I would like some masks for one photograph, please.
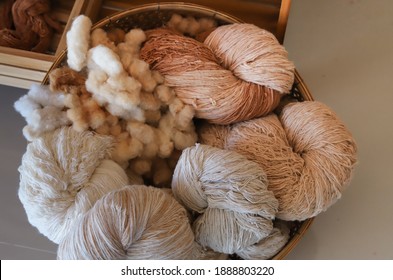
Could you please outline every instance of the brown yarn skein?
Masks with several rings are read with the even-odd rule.
[[[175,169],[172,182],[172,189],[175,197],[189,209],[201,214],[195,221],[193,225],[196,241],[206,248],[210,248],[218,252],[229,254],[233,254],[257,243],[262,239],[269,235],[273,227],[272,223],[277,209],[278,203],[272,192],[267,190],[267,181],[263,171],[257,164],[234,152],[220,149],[205,145],[199,145],[184,149]]]
[[[266,173],[269,183],[268,187],[274,194],[279,202],[279,210],[276,217],[285,220],[304,220],[314,216],[326,210],[340,198],[343,191],[350,181],[356,161],[356,144],[351,134],[331,109],[319,102],[307,101],[286,105],[279,117],[274,114],[261,118],[239,123],[231,127],[206,125],[200,128],[199,136],[202,143],[215,145],[227,149],[235,151],[258,163]],[[217,139],[223,139],[220,143]]]
[[[58,250],[58,259],[182,259],[191,259],[194,255],[195,249],[194,236],[189,223],[186,210],[170,195],[157,188],[139,185],[125,187],[119,190],[109,193],[100,199],[73,228],[60,244]]]
[[[28,50],[36,52],[44,52],[49,48],[54,30],[60,32],[62,28],[59,22],[52,19],[49,14],[50,10],[50,0],[15,0],[12,6],[12,16],[14,29],[5,28],[0,31],[0,45],[3,46]]]
[[[281,94],[289,91],[293,82],[293,64],[287,60],[287,52],[270,33],[250,24],[232,24],[224,27],[219,27],[209,35],[203,44],[193,39],[177,34],[173,31],[162,29],[158,29],[147,32],[147,40],[141,50],[141,58],[148,62],[152,68],[163,74],[168,85],[174,88],[177,95],[183,102],[195,106],[197,118],[207,119],[210,123],[228,124],[250,119],[268,114],[275,109],[279,102]],[[252,65],[252,67],[247,67],[243,65]],[[237,45],[235,42],[243,42]],[[230,53],[229,49],[233,49]]]

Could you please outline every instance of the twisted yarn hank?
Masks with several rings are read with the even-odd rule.
[[[244,249],[244,250],[237,252],[238,256],[244,259],[253,260],[264,260],[269,259],[275,256],[285,246],[289,239],[289,235],[290,231],[287,224],[282,221],[276,221],[274,224],[274,228],[268,236],[257,243]]]
[[[64,127],[48,133],[28,144],[27,150],[22,159],[22,163],[19,168],[20,178],[20,186],[18,194],[27,214],[29,222],[53,242],[59,243],[69,231],[75,221],[91,208],[97,200],[110,191],[123,187],[128,183],[128,178],[123,169],[117,164],[108,158],[113,142],[112,137],[96,135],[90,132],[78,133],[70,127]]]
[[[55,30],[60,32],[61,28],[60,24],[49,16],[50,8],[50,1],[46,0],[16,0],[12,5],[12,17],[15,30],[7,28],[0,30],[0,45],[8,47],[17,48],[39,52],[43,52],[48,49],[52,38],[53,32]]]
[[[263,238],[269,235],[278,205],[277,201],[271,192],[267,190],[267,180],[264,172],[257,164],[236,153],[204,145],[198,145],[184,150],[175,169],[172,182],[172,190],[177,199],[188,208],[201,214],[193,224],[196,240],[203,246],[227,254],[232,254],[246,247],[256,243]]]
[[[157,188],[139,185],[125,187],[119,190],[109,193],[97,202],[92,209],[88,211],[84,217],[76,223],[68,236],[59,244],[58,253],[58,259],[188,259],[192,257],[195,249],[194,237],[188,219],[186,210],[170,195]]]
[[[289,104],[284,107],[279,117],[273,114],[268,116],[236,124],[229,128],[222,126],[201,127],[199,134],[201,142],[206,144],[213,143],[226,149],[235,151],[258,163],[266,172],[269,183],[268,187],[274,194],[279,202],[279,210],[276,217],[285,220],[304,220],[314,216],[326,210],[341,197],[342,192],[348,184],[352,176],[357,159],[356,155],[357,149],[356,144],[351,134],[342,122],[330,108],[320,102],[306,101]],[[217,141],[217,134],[224,141]]]
[[[161,29],[152,30],[147,33],[148,38],[141,50],[141,58],[148,62],[153,69],[157,70],[164,75],[167,84],[175,89],[176,94],[183,102],[195,106],[197,118],[207,119],[210,123],[229,124],[269,114],[278,104],[282,93],[288,92],[293,82],[293,64],[288,61],[286,52],[278,42],[273,40],[274,36],[267,32],[254,32],[260,28],[247,24],[232,24],[225,27],[219,27],[209,35],[204,44],[193,39],[178,34],[171,30]],[[231,47],[233,41],[242,42],[255,41],[255,44],[232,46],[239,49],[227,54],[223,51]],[[256,66],[247,68],[241,65],[251,63]],[[259,41],[267,41],[260,47]],[[225,40],[220,38],[221,34],[225,35]],[[270,47],[264,49],[265,45]]]

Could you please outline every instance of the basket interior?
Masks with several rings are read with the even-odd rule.
[[[210,8],[194,4],[170,2],[166,3],[148,4],[132,8],[132,9],[120,12],[110,17],[105,18],[95,24],[92,29],[101,28],[105,30],[109,30],[113,28],[119,28],[127,32],[131,29],[138,28],[145,30],[161,27],[168,22],[173,14],[178,14],[186,17],[191,16],[197,19],[202,17],[215,19],[219,25],[235,23],[241,23],[242,21],[235,17]],[[298,221],[292,222],[289,241],[273,259],[284,259],[298,243],[309,228],[315,218],[311,218],[304,221]],[[295,70],[295,80],[291,94],[282,102],[302,101],[307,100],[311,101],[313,98],[298,72]],[[49,73],[52,69],[60,67],[66,64],[66,48],[55,61],[43,80],[42,84],[48,84],[49,80]]]

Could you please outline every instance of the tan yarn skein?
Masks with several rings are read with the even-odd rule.
[[[319,102],[306,101],[286,105],[279,117],[273,114],[268,116],[236,124],[229,129],[221,126],[202,127],[199,134],[202,143],[208,144],[212,142],[227,149],[235,151],[258,163],[266,172],[269,182],[268,188],[274,193],[279,202],[279,210],[276,217],[285,220],[303,220],[315,216],[328,208],[340,198],[352,175],[356,160],[357,149],[354,139],[348,130],[331,109]],[[222,143],[212,139],[216,134],[221,135]]]
[[[119,190],[109,193],[97,202],[93,208],[81,219],[75,225],[68,236],[60,243],[58,250],[58,259],[181,259],[188,259],[192,257],[195,251],[194,236],[189,223],[186,210],[170,195],[157,188],[139,185],[125,187]]]
[[[267,190],[267,181],[263,171],[257,164],[234,152],[223,150],[205,145],[198,145],[184,150],[175,169],[172,182],[172,189],[175,197],[188,208],[201,214],[196,220],[193,225],[197,242],[203,246],[222,253],[231,254],[235,253],[258,242],[269,234],[272,229],[272,219],[274,219],[278,203],[272,192]]]
[[[193,39],[177,34],[170,30],[158,29],[147,32],[147,40],[141,50],[140,56],[150,64],[152,68],[163,74],[167,84],[175,89],[176,94],[183,102],[194,106],[196,111],[196,117],[206,119],[211,123],[228,124],[250,119],[256,117],[266,115],[276,108],[280,100],[281,94],[289,91],[293,83],[293,75],[294,67],[287,57],[287,53],[284,49],[270,33],[250,24],[232,24],[225,27],[219,27],[212,32],[206,40],[207,46]],[[254,66],[250,67],[243,66],[249,64]],[[234,49],[230,52],[225,51],[229,49]]]
[[[28,144],[27,150],[23,156],[21,166],[19,167],[20,177],[19,197],[25,209],[30,223],[53,242],[59,243],[69,231],[75,221],[92,207],[97,200],[110,191],[123,187],[129,182],[124,170],[118,164],[107,158],[113,145],[113,138],[106,136],[101,136],[90,132],[78,133],[70,127],[64,127],[48,133]]]

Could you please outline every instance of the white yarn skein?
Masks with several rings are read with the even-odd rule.
[[[25,209],[29,222],[53,242],[59,243],[68,232],[73,223],[93,206],[97,200],[110,191],[120,188],[128,184],[128,179],[124,170],[118,164],[107,158],[113,145],[113,138],[88,132],[77,132],[70,127],[64,127],[48,133],[28,144],[27,150],[23,156],[21,166],[19,167],[20,179],[19,197]]]

